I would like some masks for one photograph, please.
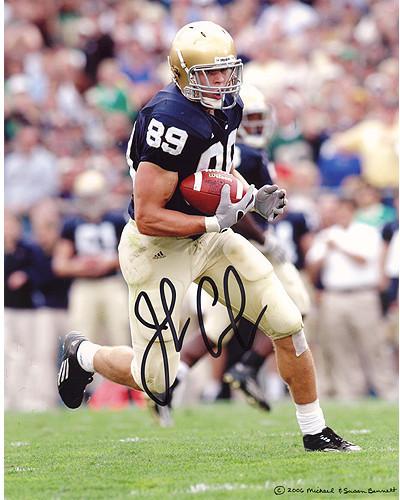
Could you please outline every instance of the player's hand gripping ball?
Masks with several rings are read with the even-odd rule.
[[[202,170],[185,178],[180,185],[180,190],[183,197],[187,203],[201,212],[206,215],[214,215],[220,202],[221,190],[226,183],[230,186],[230,197],[233,204],[241,200],[248,191],[241,181],[231,174],[220,170]]]

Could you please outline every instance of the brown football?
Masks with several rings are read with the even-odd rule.
[[[231,174],[220,170],[201,170],[185,178],[180,185],[180,190],[183,197],[187,203],[201,212],[206,215],[214,215],[220,201],[221,190],[224,184],[229,184],[231,200],[234,203],[241,200],[247,191],[242,182]]]

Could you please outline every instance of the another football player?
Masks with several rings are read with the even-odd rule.
[[[286,203],[285,192],[274,185],[266,185],[257,191],[252,185],[240,202],[232,203],[230,199],[230,186],[224,185],[215,215],[206,217],[185,202],[179,190],[179,181],[199,170],[213,168],[228,171],[246,183],[232,165],[235,140],[242,113],[242,105],[239,95],[242,77],[242,62],[237,58],[233,40],[225,29],[211,22],[200,22],[187,24],[177,34],[172,44],[169,60],[174,82],[158,93],[139,113],[128,146],[127,159],[135,179],[133,197],[130,211],[131,219],[124,229],[119,246],[120,265],[129,289],[129,304],[132,346],[107,347],[94,344],[76,332],[66,336],[58,387],[61,396],[67,407],[76,408],[81,404],[86,386],[96,372],[115,382],[148,392],[152,396],[168,393],[177,373],[180,356],[172,324],[179,325],[182,300],[191,283],[207,276],[206,291],[213,292],[210,283],[212,278],[218,292],[218,300],[224,301],[224,275],[231,265],[238,273],[248,299],[243,314],[254,324],[260,315],[259,328],[273,340],[280,374],[290,388],[306,450],[354,451],[360,448],[344,440],[326,426],[317,396],[313,359],[304,334],[301,314],[277,278],[269,261],[244,238],[230,229],[245,213],[254,210],[264,218],[272,220],[283,211]],[[234,312],[240,310],[241,296],[237,281],[225,283]],[[175,289],[165,288],[165,295],[160,293],[160,286],[167,278]],[[175,305],[168,310],[171,321],[166,321],[165,302]],[[163,327],[162,338],[155,336],[157,323]]]
[[[126,343],[129,339],[125,291],[124,283],[119,274],[119,263],[117,250],[119,241],[126,222],[123,214],[109,210],[106,196],[107,188],[107,180],[99,170],[89,169],[78,175],[75,180],[73,191],[76,214],[67,218],[63,226],[60,238],[54,250],[53,267],[56,274],[61,277],[73,279],[69,297],[69,323],[83,330],[89,339],[94,342],[108,342],[114,344]]]

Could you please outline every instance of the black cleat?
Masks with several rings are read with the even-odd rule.
[[[93,372],[86,372],[79,364],[77,358],[77,352],[79,345],[84,341],[89,339],[77,332],[70,332],[65,338],[63,346],[62,361],[57,380],[58,390],[61,398],[66,406],[72,409],[76,409],[81,405],[84,395],[86,386],[92,382],[93,378]]]
[[[223,379],[227,383],[234,389],[239,389],[244,393],[249,404],[256,406],[265,411],[270,411],[271,407],[265,398],[262,390],[257,381],[254,369],[246,366],[242,363],[238,362],[225,373]]]
[[[313,435],[308,434],[303,436],[304,447],[306,451],[339,452],[348,452],[361,451],[360,447],[343,439],[338,435],[329,427],[325,427],[320,433]]]

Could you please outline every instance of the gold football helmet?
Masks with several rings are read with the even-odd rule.
[[[262,93],[259,89],[252,85],[244,84],[241,89],[240,96],[244,104],[242,121],[237,133],[238,141],[246,144],[251,147],[258,148],[264,148],[273,135],[276,129],[277,123],[275,110],[272,104],[267,103]]]
[[[241,87],[243,66],[241,60],[237,58],[235,46],[232,38],[226,30],[217,24],[206,21],[201,21],[188,24],[179,30],[173,41],[168,60],[174,81],[186,98],[195,101],[200,101],[202,105],[208,108],[228,109],[235,105]],[[229,70],[224,86],[211,86],[206,72],[214,70]],[[234,98],[231,103],[226,102],[226,95],[230,95]],[[203,83],[202,83],[199,75],[203,75]]]

